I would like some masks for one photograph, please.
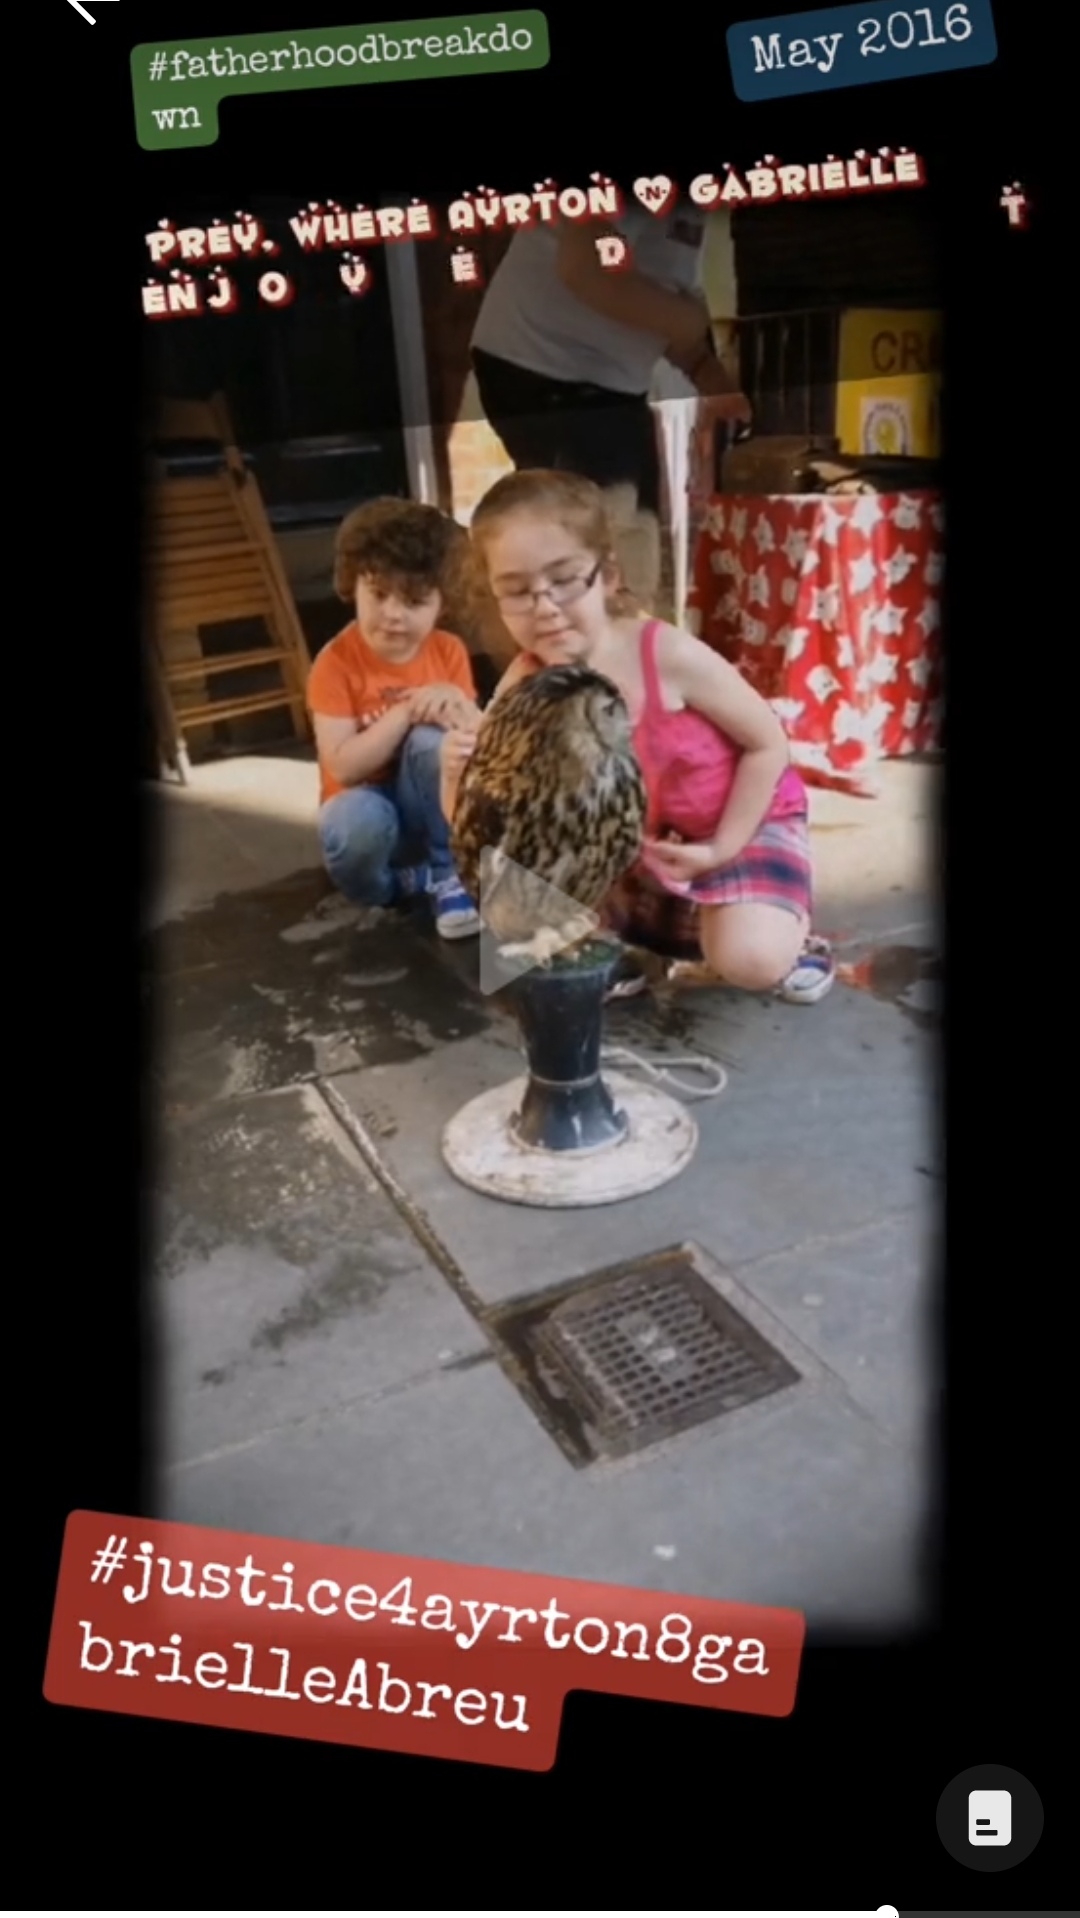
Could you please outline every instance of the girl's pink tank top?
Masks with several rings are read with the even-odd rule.
[[[742,749],[701,713],[687,707],[674,713],[664,706],[656,654],[660,623],[650,620],[641,631],[641,654],[645,696],[643,709],[634,733],[634,747],[645,778],[649,811],[648,832],[651,837],[671,830],[690,843],[704,843],[714,834],[731,790]],[[779,779],[767,816],[769,820],[807,813],[807,792],[797,772],[790,765]]]

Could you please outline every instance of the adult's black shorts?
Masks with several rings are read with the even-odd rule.
[[[545,468],[576,473],[604,488],[631,483],[636,489],[641,510],[660,513],[661,474],[655,420],[647,395],[629,396],[589,384],[555,381],[474,349],[472,361],[484,415],[503,443],[516,469]]]

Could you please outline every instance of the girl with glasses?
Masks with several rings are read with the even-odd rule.
[[[754,992],[774,990],[792,1004],[816,1003],[834,983],[834,963],[824,943],[811,937],[812,875],[806,788],[790,763],[786,733],[769,705],[730,664],[688,633],[628,611],[626,597],[613,591],[619,577],[601,493],[593,483],[560,471],[513,473],[488,491],[472,518],[474,553],[519,653],[500,681],[495,700],[527,674],[558,664],[581,663],[612,680],[626,701],[648,793],[650,824],[642,856],[608,902],[607,923],[629,945],[696,963],[718,982]],[[451,728],[443,746],[441,793],[446,816],[452,820],[458,785],[476,735]],[[617,996],[644,988],[644,974],[631,968]]]

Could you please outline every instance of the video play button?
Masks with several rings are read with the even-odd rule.
[[[530,972],[600,929],[599,917],[535,873],[495,849],[486,847],[481,854],[478,910],[483,923],[480,940],[479,989],[486,996],[505,990],[510,979]]]

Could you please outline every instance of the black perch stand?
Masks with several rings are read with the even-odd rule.
[[[495,961],[522,1038],[527,1068],[525,1077],[481,1095],[463,1108],[444,1130],[443,1155],[454,1177],[475,1191],[512,1203],[551,1208],[593,1206],[639,1195],[673,1179],[689,1162],[697,1146],[697,1126],[683,1106],[658,1089],[602,1070],[605,995],[619,957],[618,948],[599,940],[570,956],[557,956],[549,966],[514,972],[506,961]]]
[[[514,1138],[526,1148],[554,1152],[599,1150],[625,1140],[630,1126],[625,1112],[617,1109],[601,1073],[604,997],[617,956],[610,948],[586,955],[577,966],[553,964],[551,970],[535,969],[512,981],[508,994],[523,1036],[528,1064],[528,1079],[520,1111],[512,1116],[511,1127]]]

